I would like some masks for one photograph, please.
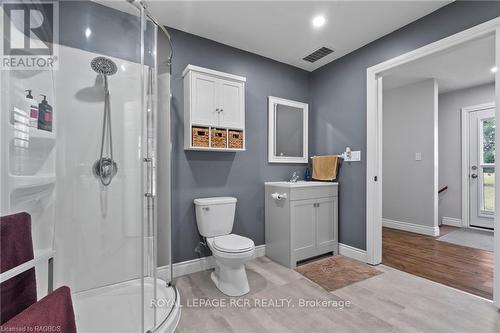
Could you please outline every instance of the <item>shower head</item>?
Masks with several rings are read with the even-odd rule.
[[[117,71],[117,67],[115,63],[110,59],[105,57],[95,57],[91,62],[91,67],[96,73],[105,75],[107,76],[115,74]]]

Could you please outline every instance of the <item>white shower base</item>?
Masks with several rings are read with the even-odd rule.
[[[137,279],[73,294],[73,301],[78,333],[123,333],[130,332],[141,333],[141,280]],[[179,295],[177,291],[177,303],[174,304],[176,289],[167,286],[164,280],[157,279],[157,299],[168,300],[164,306],[157,308],[156,320],[158,324],[163,324],[154,332],[165,333],[170,333],[174,331],[179,321],[181,313]],[[153,297],[154,279],[147,277],[144,285],[145,301],[145,332],[153,327],[154,311],[150,306],[150,301]]]

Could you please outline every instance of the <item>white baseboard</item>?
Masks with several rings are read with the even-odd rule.
[[[177,277],[206,270],[211,269],[215,267],[215,260],[213,256],[207,256],[209,257],[204,257],[173,264],[173,276]],[[158,267],[158,273],[159,277],[166,280],[170,273],[170,266],[166,266]],[[254,258],[258,257],[265,256],[265,245],[259,245],[255,247],[255,251]]]
[[[425,226],[420,225],[406,222],[398,221],[387,219],[383,219],[383,226],[386,227],[415,233],[432,236],[436,237],[439,236],[439,227],[435,227]]]
[[[356,260],[361,261],[366,263],[367,261],[367,255],[365,250],[363,250],[344,244],[340,243],[339,246],[339,254]]]
[[[442,219],[442,224],[445,225],[457,227],[463,227],[463,224],[461,219],[448,217],[443,216]]]

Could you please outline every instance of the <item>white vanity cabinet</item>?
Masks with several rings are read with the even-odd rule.
[[[245,135],[245,86],[246,78],[192,65],[188,65],[183,73],[184,81],[184,102],[185,150],[241,151],[245,149],[244,141]]]
[[[312,182],[299,182],[295,183],[285,182],[267,182],[265,186],[265,225],[266,255],[273,260],[293,269],[298,261],[327,253],[338,254],[338,183]]]

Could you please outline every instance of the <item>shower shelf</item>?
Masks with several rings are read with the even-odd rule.
[[[10,176],[11,182],[11,188],[14,189],[30,188],[41,187],[48,185],[55,184],[56,180],[55,174],[45,174],[47,175],[25,176]]]
[[[33,128],[30,128],[30,137],[35,138],[46,138],[55,140],[55,136],[54,132],[50,132],[45,130],[41,130]]]
[[[55,133],[44,130],[36,129],[38,128],[29,127],[29,138],[32,139],[40,138],[41,139],[48,139],[55,140]],[[11,139],[19,137],[16,134],[17,130],[14,125],[10,124],[9,124],[8,128],[9,132],[9,136]]]

